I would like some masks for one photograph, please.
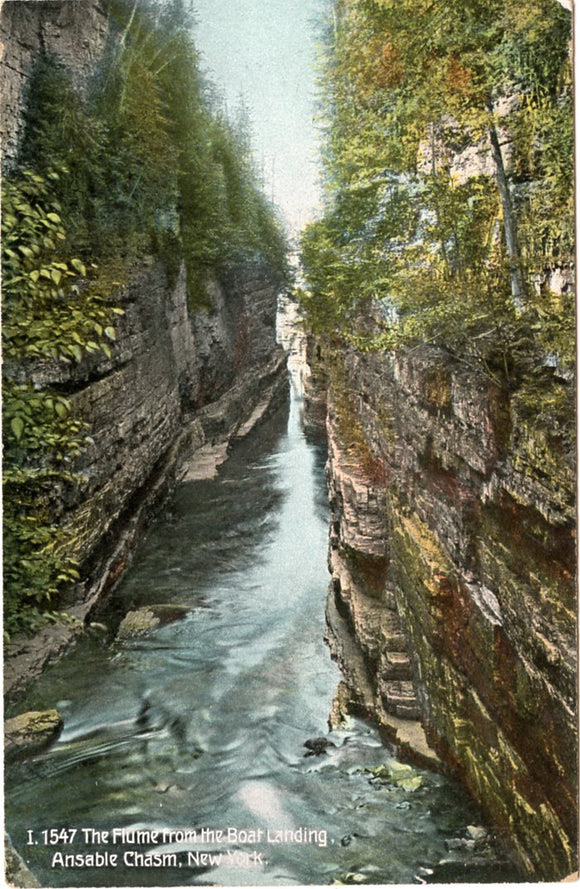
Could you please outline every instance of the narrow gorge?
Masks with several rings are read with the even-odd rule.
[[[2,5],[4,570],[5,817],[7,878],[13,886],[136,886],[558,881],[577,875],[577,648],[573,126],[570,13],[565,0],[429,3],[406,0],[327,0],[318,11],[323,200],[317,218],[291,237],[267,193],[244,96],[234,111],[207,78],[193,15],[180,0],[12,0]]]

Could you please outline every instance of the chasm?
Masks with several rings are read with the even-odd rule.
[[[481,825],[481,816],[459,785],[444,775],[400,762],[372,724],[355,716],[330,731],[328,719],[340,674],[324,642],[328,508],[324,474],[325,444],[302,431],[300,359],[293,350],[290,403],[237,446],[214,478],[182,482],[142,539],[131,567],[94,623],[93,633],[46,673],[24,701],[24,709],[58,708],[64,719],[62,734],[48,750],[23,758],[11,766],[6,793],[7,829],[16,847],[43,886],[137,886],[371,883],[375,884],[444,881],[484,882],[513,878],[510,867],[453,858],[453,838]],[[165,618],[150,632],[115,636],[120,618],[130,611],[164,605]]]

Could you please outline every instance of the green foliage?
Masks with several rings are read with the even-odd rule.
[[[325,216],[303,232],[302,257],[307,283],[302,298],[312,327],[345,337],[362,349],[387,348],[423,340],[435,343],[480,368],[498,382],[514,379],[534,365],[550,359],[567,369],[573,364],[574,320],[571,295],[557,298],[538,282],[548,280],[548,269],[573,264],[573,125],[569,47],[571,15],[553,0],[495,0],[489,3],[434,0],[338,0],[327,35],[322,83],[325,140]],[[465,149],[486,154],[493,173],[457,178],[453,159]],[[506,141],[512,146],[509,168],[504,156]]]
[[[81,360],[84,352],[103,351],[110,356],[110,343],[116,334],[110,322],[112,311],[105,298],[98,294],[88,281],[88,269],[79,258],[63,256],[66,235],[61,216],[61,205],[51,197],[51,186],[62,178],[54,171],[46,178],[29,170],[24,170],[19,180],[8,181],[4,190],[2,228],[4,312],[3,331],[4,355],[6,359],[60,359],[68,362]]]
[[[65,71],[48,58],[40,60],[31,83],[27,125],[21,161],[42,171],[66,165],[70,175],[60,183],[59,198],[67,223],[71,250],[85,257],[109,257],[113,251],[129,262],[139,254],[160,250],[162,256],[169,255],[174,272],[175,246],[180,245],[186,262],[193,303],[204,303],[204,283],[211,269],[238,257],[268,260],[283,277],[287,273],[285,237],[274,210],[265,199],[253,164],[247,124],[235,126],[212,107],[210,92],[200,73],[189,18],[179,1],[163,6],[153,3],[109,0],[108,8],[112,24],[109,47],[85,100],[78,95]]]
[[[2,257],[4,308],[3,339],[4,369],[3,398],[4,583],[5,629],[8,634],[26,626],[28,615],[35,616],[79,575],[75,563],[66,555],[70,532],[59,525],[60,497],[66,487],[75,483],[71,465],[87,442],[86,426],[72,411],[70,400],[58,392],[43,389],[25,381],[27,368],[41,361],[78,362],[88,353],[99,351],[111,356],[110,344],[115,338],[113,319],[116,311],[95,288],[84,262],[63,252],[67,241],[59,204],[54,197],[54,185],[60,181],[59,173],[52,172],[46,177],[25,169],[20,177],[5,181],[3,190]]]
[[[514,139],[518,150],[517,161],[518,187],[520,206],[520,242],[530,272],[542,273],[546,268],[573,262],[575,237],[574,196],[572,188],[572,160],[574,156],[573,111],[572,85],[568,82],[555,103],[545,94],[527,97],[514,117],[513,124]]]
[[[82,96],[75,88],[67,71],[48,55],[39,59],[30,82],[25,130],[17,170],[4,180],[2,225],[4,390],[4,465],[5,627],[9,633],[35,623],[67,586],[79,576],[70,558],[72,534],[63,524],[62,503],[78,485],[73,463],[88,441],[87,430],[63,394],[28,382],[49,377],[46,368],[79,362],[95,352],[111,356],[116,335],[110,293],[125,279],[135,259],[152,252],[165,260],[170,280],[174,281],[185,258],[192,306],[207,306],[206,283],[212,271],[235,259],[267,261],[283,278],[287,273],[285,236],[274,210],[263,194],[252,157],[249,122],[242,115],[235,125],[213,107],[209,89],[201,76],[190,21],[181,0],[161,4],[148,0],[108,0],[109,42],[98,70]]]

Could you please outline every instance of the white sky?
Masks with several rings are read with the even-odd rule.
[[[224,91],[229,108],[234,109],[242,95],[251,117],[257,158],[263,165],[268,194],[279,206],[291,229],[299,229],[311,219],[318,203],[318,171],[317,138],[313,119],[315,114],[315,50],[318,34],[318,25],[326,0],[194,0],[197,22],[195,34],[197,48],[202,54],[202,67],[217,86]]]

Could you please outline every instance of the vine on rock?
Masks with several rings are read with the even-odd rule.
[[[9,636],[18,630],[36,626],[41,619],[55,615],[51,609],[59,593],[79,577],[77,566],[67,553],[70,532],[58,522],[63,508],[59,496],[66,486],[76,483],[72,464],[87,442],[87,425],[74,414],[69,398],[28,378],[27,372],[33,365],[38,369],[52,362],[79,363],[86,354],[100,351],[111,357],[111,343],[115,340],[114,315],[119,312],[98,290],[82,260],[67,255],[65,230],[58,201],[54,197],[54,185],[65,172],[50,171],[45,177],[25,168],[18,177],[5,181],[3,192],[2,251],[4,320],[2,334],[4,361],[3,410],[4,450],[4,575],[5,633]]]

